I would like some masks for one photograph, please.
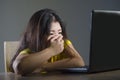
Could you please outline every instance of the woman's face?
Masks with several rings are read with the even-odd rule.
[[[61,35],[62,34],[62,30],[59,22],[55,21],[57,22],[53,21],[51,24],[50,31],[50,35]]]

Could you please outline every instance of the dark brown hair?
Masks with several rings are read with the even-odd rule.
[[[16,58],[21,51],[27,48],[29,48],[31,51],[31,53],[37,52],[42,50],[48,47],[49,45],[49,41],[48,43],[47,38],[50,33],[50,26],[52,21],[56,21],[60,23],[62,30],[63,39],[65,40],[67,37],[65,27],[61,19],[54,10],[50,9],[42,9],[34,13],[31,17],[29,21],[26,29],[22,36],[21,41],[20,39],[20,44],[16,53],[13,58],[11,62],[10,69],[13,73],[14,72],[12,66],[13,63]]]

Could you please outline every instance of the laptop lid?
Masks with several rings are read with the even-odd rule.
[[[91,34],[90,51],[90,62],[89,66],[90,66],[89,68],[90,72],[105,71],[107,70],[120,69],[120,37],[119,39],[120,35],[120,29],[119,31],[120,25],[120,11],[104,10],[93,10],[92,13],[92,23]]]

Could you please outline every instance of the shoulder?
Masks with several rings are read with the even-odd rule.
[[[18,54],[28,54],[32,51],[28,48],[24,49]]]
[[[66,42],[64,43],[68,45],[73,43],[68,39],[66,39],[65,41]]]
[[[67,46],[72,44],[72,42],[68,39],[67,38],[64,42],[64,46],[66,49]]]

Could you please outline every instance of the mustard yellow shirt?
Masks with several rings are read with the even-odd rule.
[[[63,52],[59,54],[51,57],[48,61],[48,62],[52,62],[51,63],[56,61],[61,60],[65,58],[67,58],[67,57]],[[25,49],[24,50],[19,53],[21,54],[29,54],[31,52],[29,48]],[[68,45],[72,44],[70,40],[65,40],[64,45],[65,49]]]

